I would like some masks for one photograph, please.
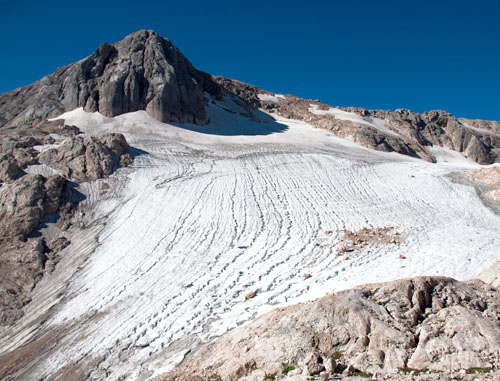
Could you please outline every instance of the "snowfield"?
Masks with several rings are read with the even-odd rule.
[[[75,274],[64,278],[64,292],[50,304],[55,313],[39,327],[38,332],[49,332],[71,326],[70,331],[28,371],[38,378],[52,374],[65,365],[90,363],[87,376],[114,380],[125,374],[130,379],[143,379],[166,370],[178,363],[190,349],[277,306],[309,300],[356,285],[421,275],[445,275],[460,279],[471,278],[500,259],[500,218],[482,204],[473,188],[453,183],[447,174],[477,165],[459,155],[442,150],[443,163],[433,164],[396,154],[372,151],[300,122],[271,116],[261,112],[256,116],[261,122],[249,120],[245,112],[228,100],[208,106],[212,123],[206,126],[163,124],[142,111],[109,118],[78,109],[60,116],[90,134],[122,132],[136,152],[135,170],[120,170],[108,180],[85,185],[79,188],[87,197],[80,205],[89,236],[97,237],[97,244],[84,261],[67,259],[56,271]],[[336,257],[336,251],[345,229],[356,231],[362,228],[392,227],[401,236],[401,243],[369,245],[361,250]],[[21,321],[2,345],[9,340],[16,346],[25,338],[27,322]],[[44,307],[33,302],[30,308],[42,314]],[[104,182],[110,184],[110,191],[102,192]],[[39,288],[52,287],[44,279]],[[254,298],[245,299],[250,291],[257,293]]]
[[[400,136],[399,134],[391,130],[385,126],[385,121],[381,119],[373,117],[363,117],[360,115],[342,110],[337,108],[331,107],[327,110],[320,110],[317,104],[311,104],[308,110],[310,112],[317,115],[333,115],[336,119],[341,120],[350,121],[359,124],[368,126],[376,129],[386,134],[396,136]]]

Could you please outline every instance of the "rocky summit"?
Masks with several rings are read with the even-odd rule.
[[[499,249],[500,245],[500,122],[462,119],[440,110],[417,113],[405,109],[383,110],[331,106],[319,101],[270,92],[236,80],[204,73],[195,68],[170,41],[153,31],[140,30],[113,44],[105,43],[88,56],[22,88],[0,95],[0,379],[5,380],[317,380],[354,379],[435,380],[498,380],[500,369]]]
[[[103,44],[88,57],[73,64],[60,68],[55,72],[28,86],[0,95],[0,128],[35,124],[62,113],[80,107],[90,112],[98,112],[107,116],[114,116],[143,109],[160,121],[203,124],[208,121],[205,106],[204,91],[218,98],[222,93],[209,75],[195,69],[173,44],[153,31],[142,30],[128,36],[123,40],[114,44]]]

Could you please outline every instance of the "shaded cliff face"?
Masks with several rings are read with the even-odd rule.
[[[31,126],[67,111],[80,107],[90,112],[97,111],[106,116],[114,116],[124,113],[143,110],[162,122],[172,122],[204,124],[209,121],[205,109],[204,91],[215,97],[221,97],[221,91],[218,85],[214,83],[209,75],[195,69],[191,64],[173,44],[153,31],[141,30],[114,44],[103,44],[87,58],[62,68],[32,84],[0,95],[0,127]]]

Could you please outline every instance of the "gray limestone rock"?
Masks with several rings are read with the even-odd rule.
[[[58,123],[50,122],[26,129],[16,129],[14,134],[0,135],[0,179],[3,183],[0,194],[0,325],[10,325],[23,315],[22,309],[31,299],[31,291],[46,272],[52,272],[59,260],[59,252],[70,244],[65,237],[59,237],[48,241],[37,229],[49,215],[54,215],[58,226],[67,226],[74,210],[71,191],[67,185],[68,180],[87,181],[108,176],[117,168],[129,165],[133,159],[125,138],[119,134],[109,134],[97,137],[78,135],[78,129]],[[26,166],[38,163],[38,159],[66,175],[45,177],[41,175],[25,174],[21,169]],[[59,136],[69,135],[59,145],[40,154],[32,147],[45,143],[56,144],[50,134],[56,132]]]
[[[0,127],[7,128],[22,126],[36,126],[47,119],[82,106],[87,111],[97,111],[107,116],[113,116],[132,111],[145,110],[159,121],[204,124],[209,120],[205,110],[204,92],[208,93],[215,97],[221,97],[221,89],[207,74],[195,69],[191,64],[173,44],[153,31],[141,30],[114,44],[103,44],[94,53],[80,61],[58,69],[53,73],[30,85],[0,95]]]
[[[339,108],[345,111],[357,114],[369,123],[359,123],[348,120],[337,119],[332,115],[327,113],[319,115],[310,111],[311,105],[315,106],[320,110],[327,110],[331,107],[316,100],[308,100],[289,95],[276,97],[274,94],[242,82],[222,77],[214,77],[215,81],[228,93],[240,98],[245,103],[253,108],[260,107],[271,113],[275,113],[286,118],[302,120],[314,126],[328,130],[338,137],[349,139],[363,146],[373,149],[386,152],[396,152],[409,156],[421,158],[431,162],[436,160],[428,148],[433,145],[444,147],[463,153],[468,158],[482,164],[489,164],[500,161],[500,122],[476,120],[458,119],[446,112],[437,110],[418,114],[406,109],[398,109],[394,111],[382,110],[368,110],[361,108],[349,107]],[[382,121],[389,132],[378,129],[368,125],[372,118]],[[260,93],[269,97],[259,97]]]
[[[19,175],[23,167],[35,163],[39,153],[32,147],[40,142],[32,137],[10,136],[0,135],[0,182],[11,182]]]
[[[0,254],[0,325],[9,325],[19,318],[23,316],[22,307],[31,300],[29,294],[37,282],[42,277],[45,259],[43,241],[41,238],[31,238],[24,242],[19,241],[7,242],[2,242],[2,250]]]
[[[129,151],[129,147],[123,135],[119,134],[108,134],[101,136],[75,136],[66,139],[58,146],[45,151],[40,154],[39,161],[57,170],[67,178],[77,181],[90,181],[109,176],[116,168],[126,166],[132,162],[133,158]]]
[[[38,136],[0,135],[0,180],[4,182],[0,194],[0,325],[10,325],[22,316],[22,309],[30,300],[31,291],[46,272],[52,272],[59,260],[59,252],[70,244],[65,237],[59,237],[48,241],[40,232],[33,234],[49,215],[56,215],[57,226],[66,226],[74,211],[71,192],[67,184],[69,180],[88,181],[109,176],[116,168],[129,165],[133,159],[125,138],[120,134],[108,134],[97,137],[77,135],[79,131],[69,126],[50,122],[40,126],[15,132],[31,133]],[[66,176],[46,176],[22,173],[22,168],[28,165],[38,163],[38,159]],[[33,147],[42,143],[55,143],[49,133],[62,131],[69,136],[54,148],[49,149],[40,154]]]
[[[53,267],[58,260],[56,255],[67,243],[62,240],[56,240],[47,245],[42,236],[32,237],[31,235],[44,220],[46,215],[70,210],[70,195],[65,187],[67,180],[59,176],[46,178],[40,175],[33,175],[27,174],[9,184],[4,184],[0,197],[0,325],[12,324],[15,320],[22,316],[22,307],[30,301],[29,293],[41,278],[46,267]]]
[[[68,209],[71,198],[70,192],[66,187],[67,180],[59,176],[53,176],[46,178],[40,175],[26,174],[12,183],[4,185],[0,197],[0,243],[9,242],[13,240],[18,241],[26,241],[27,237],[42,223],[46,215],[58,213],[62,209]]]
[[[17,239],[22,241],[43,221],[44,215],[44,178],[39,175],[30,175],[28,174],[8,186],[4,184],[4,188],[0,194],[0,237],[3,237],[2,241],[9,239]]]
[[[9,182],[15,179],[21,170],[19,167],[17,162],[13,155],[9,154],[4,155],[0,156],[0,182]]]
[[[379,284],[365,285],[324,297],[315,301],[274,310],[204,346],[174,370],[158,378],[158,380],[189,380],[196,376],[204,380],[215,378],[223,380],[235,379],[236,374],[246,380],[254,380],[252,368],[270,374],[283,364],[300,369],[303,376],[293,378],[306,380],[309,375],[321,376],[333,373],[398,375],[397,379],[404,379],[408,372],[435,372],[435,376],[421,379],[450,379],[451,375],[463,369],[479,369],[488,372],[491,368],[498,377],[500,349],[500,294],[498,290],[478,280],[463,282],[443,277],[420,277]],[[287,379],[287,375],[278,373],[276,379]],[[244,365],[250,363],[256,364],[250,369]]]

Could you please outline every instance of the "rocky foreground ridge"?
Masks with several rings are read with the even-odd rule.
[[[420,277],[379,284],[366,285],[329,295],[315,301],[274,310],[204,346],[185,360],[176,370],[154,379],[158,381],[231,380],[328,380],[337,377],[352,377],[384,379],[446,380],[453,379],[498,379],[500,372],[500,294],[498,289],[478,279],[465,282],[443,277]]]

